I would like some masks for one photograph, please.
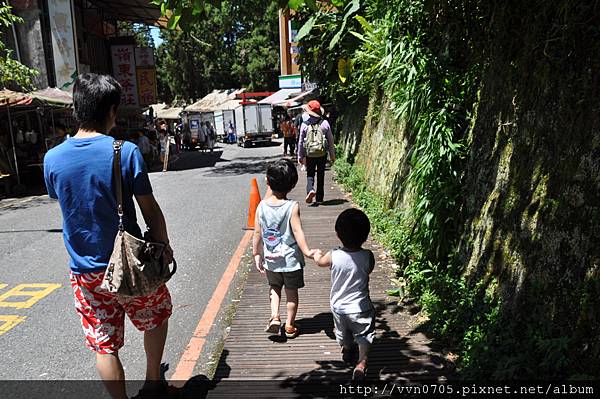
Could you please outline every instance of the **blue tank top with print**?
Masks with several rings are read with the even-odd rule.
[[[291,219],[293,208],[298,203],[287,199],[283,204],[275,206],[262,201],[258,207],[258,216],[262,234],[265,265],[265,269],[275,272],[289,272],[301,269],[305,265],[304,257],[295,239],[291,225]]]

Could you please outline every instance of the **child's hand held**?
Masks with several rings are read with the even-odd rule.
[[[261,255],[255,255],[255,264],[256,268],[261,274],[265,274],[265,271],[263,263],[263,259]]]
[[[319,249],[316,249],[313,255],[313,259],[317,262],[324,256],[323,252]]]

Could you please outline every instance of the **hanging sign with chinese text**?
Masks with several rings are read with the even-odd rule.
[[[156,72],[155,68],[136,68],[137,74],[137,80],[139,99],[139,104],[143,106],[154,104],[157,102],[157,93]]]
[[[154,52],[153,48],[149,47],[136,47],[135,50],[136,63],[136,67],[140,68],[153,67],[155,66],[154,57]]]
[[[128,106],[134,106],[139,105],[138,96],[135,62],[134,45],[113,45],[111,48],[113,71],[113,76],[118,80],[122,87],[122,94],[121,105]]]

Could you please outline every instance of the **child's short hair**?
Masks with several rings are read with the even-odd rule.
[[[367,239],[370,231],[370,222],[366,214],[358,209],[352,208],[344,211],[337,218],[335,226],[335,230],[338,236],[345,247],[352,248],[360,248]]]
[[[280,159],[270,164],[267,169],[267,180],[272,191],[278,193],[288,193],[295,187],[298,181],[298,174],[295,165],[288,159]]]

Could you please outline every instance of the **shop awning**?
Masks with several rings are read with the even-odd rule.
[[[0,106],[10,106],[29,105],[33,102],[33,98],[29,95],[24,93],[12,91],[7,89],[2,89],[4,90],[0,90]]]
[[[284,104],[289,98],[302,92],[298,89],[281,89],[270,96],[263,99],[257,103],[264,104],[269,104],[275,106]]]
[[[179,107],[175,107],[171,108],[167,108],[160,110],[156,112],[156,118],[161,119],[168,119],[172,120],[176,119],[180,119],[180,114],[183,110],[183,108]]]
[[[47,89],[38,90],[31,93],[32,97],[41,101],[45,104],[55,106],[66,107],[70,107],[73,103],[73,99],[72,95],[68,92],[61,90],[57,88],[45,88]]]
[[[167,19],[161,15],[160,7],[153,4],[148,0],[91,0],[92,3],[103,10],[105,14],[114,17],[114,19],[122,21],[127,21],[149,25],[153,25],[163,27],[167,26]]]
[[[215,90],[207,95],[203,98],[195,103],[185,108],[185,112],[211,112],[231,108],[226,108],[222,108],[226,103],[228,107],[231,100],[236,100],[236,95],[243,93],[245,89],[230,89],[228,90]],[[239,100],[237,100],[237,101],[239,105]]]
[[[298,93],[298,95],[284,102],[282,105],[289,108],[290,107],[294,107],[300,105],[303,101],[308,99],[312,96],[315,91],[315,89],[304,92]]]

